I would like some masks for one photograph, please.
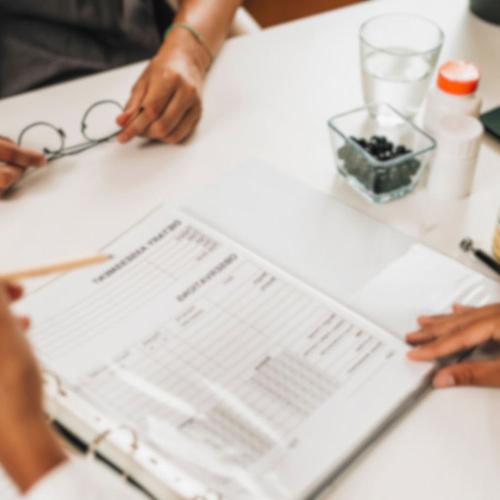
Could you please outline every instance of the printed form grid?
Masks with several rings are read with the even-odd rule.
[[[234,460],[243,465],[256,461],[276,443],[270,434],[285,438],[332,395],[341,386],[350,383],[361,366],[372,366],[364,375],[365,379],[382,366],[391,353],[383,343],[339,316],[326,304],[266,270],[264,266],[238,254],[238,259],[173,312],[159,311],[159,323],[155,331],[143,332],[141,343],[123,348],[112,363],[93,371],[81,379],[78,391],[108,413],[142,428],[151,415],[183,431],[187,435],[212,444],[216,449],[237,448],[240,454]],[[42,348],[50,358],[61,356],[91,341],[153,299],[171,288],[188,273],[193,273],[209,257],[222,248],[223,253],[233,251],[192,225],[181,224],[178,230],[108,280],[100,284],[97,290],[69,309],[37,326],[37,333]],[[254,421],[264,420],[270,431],[265,433]]]
[[[328,307],[317,303],[287,284],[267,275],[265,287],[255,287],[263,273],[258,266],[245,261],[231,273],[237,277],[239,269],[248,278],[243,283],[236,279],[237,286],[217,294],[218,304],[210,300],[213,291],[209,288],[188,307],[195,321],[191,323],[185,312],[178,315],[183,321],[183,326],[176,331],[172,326],[163,330],[169,340],[152,342],[148,349],[137,350],[119,363],[121,368],[131,371],[141,379],[190,404],[200,412],[208,414],[200,428],[200,421],[185,416],[138,394],[133,406],[121,383],[113,383],[113,376],[108,373],[106,385],[97,379],[87,388],[102,400],[112,401],[115,410],[128,411],[135,406],[138,410],[132,419],[136,425],[144,425],[144,419],[149,415],[165,417],[167,421],[195,437],[221,437],[218,448],[236,442],[236,429],[240,429],[240,439],[245,448],[247,458],[258,459],[259,453],[272,447],[272,443],[254,431],[251,441],[248,435],[251,422],[241,423],[241,417],[221,408],[216,395],[212,394],[199,381],[200,376],[222,387],[250,408],[254,408],[269,421],[273,428],[289,433],[334,393],[337,383],[335,376],[342,378],[369,350],[376,341],[362,331],[355,332],[352,325],[334,315]],[[314,339],[325,325],[332,325],[332,329],[321,337],[322,343],[331,337],[332,332],[337,331],[336,342],[344,341],[344,347],[338,351],[337,361],[327,374],[286,349],[303,342],[304,336]],[[267,359],[269,352],[279,353],[275,358]],[[327,351],[331,356],[333,347],[330,343]]]
[[[182,276],[175,266],[179,264],[194,269],[217,248],[217,244],[210,238],[194,228],[188,227],[177,237],[160,243],[145,258],[130,264],[125,274],[118,273],[113,279],[100,285],[96,291],[61,314],[35,325],[39,350],[51,359],[55,359],[98,337],[103,330],[122,320],[160,294]],[[179,263],[178,247],[181,247],[184,253]],[[169,258],[174,258],[173,264],[168,266]],[[69,335],[60,335],[64,331]]]

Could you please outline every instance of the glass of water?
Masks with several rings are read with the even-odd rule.
[[[443,31],[434,23],[420,16],[404,14],[388,14],[372,18],[363,24],[360,30],[360,42],[362,81],[365,103],[368,105],[379,102],[387,102],[408,118],[413,118],[417,113],[425,97],[432,76],[435,70],[444,39]]]

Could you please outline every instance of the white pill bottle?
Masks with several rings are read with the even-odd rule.
[[[445,201],[460,199],[468,196],[471,192],[483,134],[483,126],[477,118],[461,114],[448,114],[440,118],[437,124],[435,136],[438,144],[436,152],[432,161],[427,184],[427,191],[433,198]]]
[[[463,115],[478,118],[481,111],[482,100],[476,93],[479,85],[480,75],[478,68],[472,63],[465,61],[449,61],[440,67],[438,75],[436,87],[430,90],[427,99],[423,122],[425,130],[435,137],[440,122],[443,117],[450,114],[457,115]]]

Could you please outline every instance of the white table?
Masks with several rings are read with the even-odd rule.
[[[498,60],[500,29],[468,15],[466,0],[379,0],[269,30],[257,35],[231,40],[213,69],[206,89],[204,118],[194,139],[184,146],[144,145],[140,140],[124,147],[112,143],[77,157],[65,159],[29,178],[16,196],[0,203],[1,269],[10,269],[90,253],[155,205],[167,200],[176,204],[197,192],[228,168],[249,157],[258,157],[317,188],[455,257],[457,242],[466,233],[488,248],[500,197],[499,145],[486,138],[472,197],[443,206],[430,202],[423,191],[399,202],[381,207],[369,205],[355,194],[335,175],[325,121],[333,114],[361,104],[357,33],[360,22],[373,15],[389,11],[416,12],[435,19],[446,31],[445,56],[469,58],[482,67],[483,79],[481,90],[487,108],[500,104],[500,67]],[[329,497],[333,500],[391,500],[399,499],[482,500],[497,498],[500,490],[500,392],[483,390],[458,390],[431,395],[397,425],[342,477]],[[91,102],[104,98],[126,99],[130,86],[143,67],[137,65],[0,102],[1,134],[16,136],[24,125],[38,119],[48,119],[68,130],[69,142],[78,140],[80,116]]]

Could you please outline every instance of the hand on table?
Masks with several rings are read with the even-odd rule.
[[[0,137],[0,196],[15,184],[22,176],[27,168],[34,166],[39,167],[46,164],[46,159],[42,153],[24,148],[22,148],[8,138]]]
[[[178,28],[171,33],[158,53],[152,60],[135,85],[124,112],[117,118],[117,122],[123,129],[118,138],[118,142],[125,143],[138,136],[173,144],[182,142],[191,135],[200,119],[202,111],[201,93],[204,79],[210,60],[205,50],[194,38],[191,33]]]
[[[44,415],[42,400],[42,379],[38,366],[25,335],[25,331],[29,325],[27,318],[13,316],[9,310],[9,304],[22,296],[22,290],[19,286],[0,283],[0,463],[12,477],[22,491],[26,491],[47,473],[66,459],[49,426]]]
[[[427,361],[437,359],[488,343],[490,341],[500,341],[500,303],[477,308],[454,306],[452,314],[418,318],[420,329],[407,335],[406,340],[411,344],[417,346],[408,353],[409,359],[417,361]],[[439,370],[435,376],[433,382],[435,387],[440,388],[465,385],[488,386],[500,387],[500,358],[482,361],[467,361],[448,366]]]

